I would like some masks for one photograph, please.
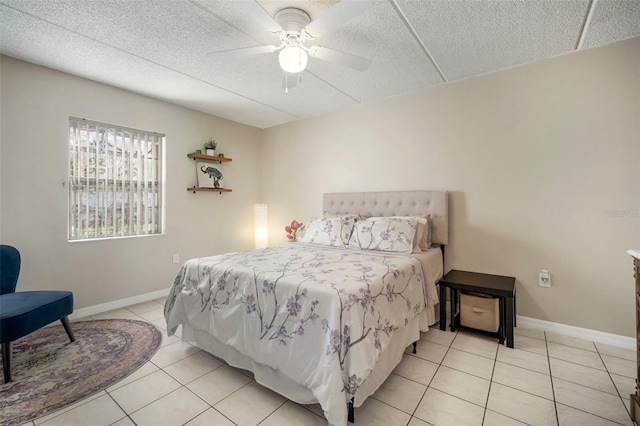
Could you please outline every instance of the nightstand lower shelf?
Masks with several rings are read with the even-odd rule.
[[[492,332],[479,329],[462,325],[461,326],[460,319],[460,312],[457,312],[454,317],[453,322],[453,326],[450,325],[450,330],[453,331],[458,330],[462,330],[471,331],[478,334],[484,335],[495,338],[498,338],[500,344],[504,344],[505,340],[505,337],[501,335],[500,329],[496,332]]]

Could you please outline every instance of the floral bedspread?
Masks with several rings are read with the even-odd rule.
[[[310,390],[322,406],[330,424],[346,424],[346,404],[367,378],[382,351],[386,348],[394,330],[404,326],[424,309],[426,302],[423,272],[419,261],[411,257],[289,243],[285,246],[233,253],[187,261],[176,276],[165,306],[165,315],[170,335],[181,323],[188,323],[196,329],[205,331],[256,361],[279,371]]]

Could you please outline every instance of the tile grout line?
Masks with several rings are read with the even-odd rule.
[[[611,376],[612,373],[609,370],[603,358],[602,359],[602,355],[598,350],[598,355],[605,368],[605,370],[611,381],[617,393],[620,398],[625,409],[629,415],[630,417],[631,415],[629,409],[628,409],[624,399],[620,393],[620,390]],[[597,351],[597,345],[593,344],[596,348]]]
[[[546,400],[546,401],[555,402],[555,400],[550,399],[531,392],[524,390],[508,385],[499,382],[495,382],[495,383],[507,388],[511,389],[539,398]],[[519,420],[517,420],[521,422],[523,421]],[[540,373],[538,374],[542,374],[544,373]],[[493,380],[492,383],[494,383]],[[494,411],[496,410],[491,410]]]
[[[401,409],[390,404],[375,397],[375,393],[369,396],[371,398],[386,405],[402,412],[410,415],[410,420],[414,415],[415,411],[424,397],[429,386],[425,384],[392,372],[391,374],[394,374],[407,380],[425,387],[423,394],[412,412],[408,412]],[[439,364],[431,380],[429,382],[430,384],[439,368]],[[405,355],[411,355],[410,353]],[[421,359],[423,358],[415,357]]]
[[[210,409],[214,410],[234,424],[237,424],[234,422],[222,413],[214,408],[214,407],[193,391],[185,385],[181,386],[197,398],[204,402],[208,407],[203,411],[198,414],[184,423],[183,422],[183,426],[185,425],[206,412]],[[199,377],[202,377],[210,372],[203,374],[203,375]]]
[[[560,377],[556,377],[557,379],[588,389],[600,392],[609,395],[614,396],[618,396],[622,399],[617,388],[613,382],[614,387],[616,390],[616,394],[611,393],[600,389],[589,386],[564,378]],[[606,372],[602,370],[601,370],[594,369],[594,370],[602,372]],[[580,366],[582,366],[578,364],[574,364]],[[590,367],[585,367],[588,368]],[[610,378],[610,373],[609,376]]]
[[[587,414],[593,416],[600,418],[613,423],[621,424],[613,420],[605,418],[599,415],[588,412],[583,409],[571,406],[566,404],[560,403],[555,400],[555,390],[553,386],[553,375],[551,372],[550,359],[557,359],[561,361],[566,362],[572,363],[572,362],[548,356],[549,360],[550,375],[552,383],[552,390],[554,397],[554,405],[556,409],[556,415],[559,425],[559,418],[558,414],[557,405],[558,404],[569,407],[573,409]],[[612,394],[578,383],[569,380],[563,379],[558,377],[558,379],[583,387],[607,394],[612,396]],[[602,361],[606,371],[613,383],[613,380],[604,362],[600,356],[601,361]],[[597,369],[591,367],[576,363],[572,364],[578,365],[595,370],[600,371],[604,371]],[[617,388],[614,383],[614,387],[619,394]],[[626,406],[623,400],[623,404],[626,411]],[[597,350],[597,346],[594,343],[594,345]],[[599,355],[599,352],[595,352]],[[550,343],[555,343],[554,341]],[[575,349],[580,349],[579,347]]]
[[[40,425],[48,422],[53,419],[78,408],[101,397],[102,396],[95,396],[104,391],[106,395],[106,389],[102,389],[94,394],[87,397],[81,400],[71,404],[69,406],[63,407],[57,411],[39,417],[32,420],[31,423],[35,426],[39,426],[35,422],[40,420],[46,417],[50,416],[52,417],[43,422],[39,423]],[[68,408],[74,405],[76,405],[74,408]]]
[[[547,362],[549,370],[549,374],[551,383],[552,395],[553,399],[553,403],[556,416],[556,424],[558,425],[560,424],[559,419],[557,405],[557,403],[555,395],[555,388],[553,382],[553,374],[552,374],[550,358],[551,358],[549,354],[548,342],[546,338],[546,330],[545,333],[545,345],[547,353]]]
[[[407,414],[411,417],[413,417],[413,415],[409,412],[390,404],[390,403],[381,400],[377,398],[372,395],[371,395],[366,399],[371,398],[387,406],[392,408],[405,414]],[[424,392],[426,393],[426,388]],[[353,407],[356,408],[360,408],[358,407]],[[417,405],[416,408],[417,410]],[[415,413],[415,408],[414,411]]]
[[[140,377],[124,385],[112,390],[111,392],[107,391],[107,388],[104,389],[104,392],[111,397],[127,416],[130,417],[130,415],[119,405],[115,399],[110,393],[123,388],[155,373],[161,371],[168,376],[173,380],[180,384],[181,386],[156,399],[148,403],[137,409],[130,414],[132,414],[153,403],[161,399],[170,394],[175,392],[181,388],[185,388],[192,393],[193,393],[201,399],[198,395],[193,392],[178,380],[170,374],[164,370],[164,368],[159,366],[151,361],[149,358],[148,362],[154,365],[158,370]],[[197,352],[173,363],[166,366],[167,367],[192,356],[198,353]],[[204,374],[201,377],[216,369],[214,369]],[[115,386],[116,384],[109,387]],[[209,404],[212,409],[213,407]],[[205,400],[204,402],[208,404]],[[215,367],[217,368],[221,366]]]
[[[402,378],[417,384],[424,386],[429,386],[425,384],[413,379],[402,375],[398,373],[392,373]],[[439,368],[436,368],[436,372],[437,370]],[[373,396],[373,395],[374,394],[370,395]],[[434,374],[435,376],[435,373]]]
[[[500,345],[499,343],[496,348],[496,353],[494,361],[494,364],[492,372],[491,379],[488,380],[490,384],[489,390],[487,396],[487,402],[486,402],[484,407],[474,402],[465,399],[455,395],[433,388],[435,390],[442,393],[469,403],[479,407],[484,408],[483,417],[483,424],[484,422],[484,418],[488,409],[487,407],[488,403],[489,394],[490,394],[491,385],[493,382],[493,374],[495,370],[495,367],[498,361],[497,362],[497,357]],[[447,366],[443,366],[445,367],[466,374],[485,380],[487,380],[486,378],[478,376],[452,367]],[[453,342],[457,336],[459,334],[456,334],[450,345],[450,349],[454,349],[458,350],[478,356],[485,358],[487,358],[480,355],[470,352],[465,351],[461,349],[453,348]],[[526,393],[538,397],[540,396],[529,392],[520,390],[521,389],[514,388],[510,386],[500,384],[503,386]],[[522,422],[522,421],[506,415],[501,413],[495,412],[501,415],[512,419],[522,423],[526,424],[528,423]],[[528,371],[532,371],[537,373],[540,374],[544,374],[532,370],[528,370]],[[426,341],[429,343],[436,343],[434,342]],[[447,352],[443,358],[444,361],[444,358],[448,352],[448,349]],[[423,420],[418,417],[415,417],[421,420]],[[522,367],[514,366],[520,368]],[[441,363],[439,366],[442,365]],[[437,369],[436,372],[437,374]],[[435,373],[434,376],[435,378]],[[425,393],[426,395],[426,390]],[[424,394],[423,397],[424,399]]]
[[[290,400],[288,398],[284,398],[286,399],[278,406],[272,411],[268,414],[261,420],[255,425],[257,426],[261,424],[265,421],[272,415],[277,411]]]
[[[253,382],[257,382],[253,379],[248,382],[218,401],[214,404],[216,405],[225,400]],[[215,406],[210,404],[213,407],[211,408],[215,408]]]
[[[518,365],[510,362],[499,360],[496,361],[508,365],[526,370],[530,372],[546,375],[545,373],[541,373],[540,371],[531,369],[526,367],[521,366],[523,365]],[[545,355],[535,354],[547,358],[547,363],[548,361],[548,357],[543,356]]]
[[[602,372],[606,372],[612,383],[618,397],[619,397],[628,415],[630,415],[629,410],[624,402],[624,398],[622,397],[618,388],[612,378],[608,368],[601,355],[611,356],[617,359],[628,361],[630,361],[623,358],[617,357],[612,355],[602,354],[598,351],[597,346],[595,342],[591,342],[595,347],[597,351],[593,352],[584,349],[573,347],[573,348],[588,351],[586,352],[596,353],[604,366],[605,370],[602,370],[581,364],[549,356],[549,359],[555,359],[560,361],[574,364],[583,367]],[[575,385],[589,389],[609,395],[616,396],[614,394],[589,386],[566,379],[558,377],[559,379]],[[585,413],[620,425],[617,421],[603,417],[602,416],[585,410],[581,408],[574,407],[567,404],[560,403],[560,404]]]
[[[169,395],[180,389],[180,387],[184,387],[180,384],[181,386],[171,391],[166,394],[159,397],[138,408],[130,413],[127,413],[117,402],[110,392],[105,391],[116,403],[129,418],[131,418],[131,415],[156,402],[168,395]],[[133,383],[141,379],[138,379],[130,383]],[[169,374],[167,373],[165,372],[165,374]],[[174,379],[172,378],[172,380],[176,380]],[[146,377],[148,376],[143,376]],[[120,389],[122,388],[117,388]]]
[[[158,371],[162,371],[170,377],[181,385],[180,387],[155,400],[150,402],[142,407],[134,411],[134,413],[168,395],[177,391],[181,388],[184,388],[192,394],[202,401],[209,407],[189,420],[185,424],[206,412],[209,408],[213,409],[218,413],[230,421],[232,424],[237,424],[234,422],[221,412],[215,408],[212,404],[210,404],[201,397],[196,393],[186,386],[190,383],[208,374],[224,365],[228,364],[223,363],[211,370],[203,374],[202,375],[186,384],[182,384],[178,379],[173,376],[168,372],[163,369],[193,356],[202,351],[202,350],[196,347],[199,351],[193,354],[175,362],[164,367],[160,367],[149,360],[148,362],[150,362],[158,368],[157,372]],[[220,402],[238,391],[247,385],[251,383],[251,381],[249,382],[230,394],[226,397],[219,401]],[[134,383],[136,381],[148,376],[149,375],[143,376],[130,383]],[[127,415],[133,422],[133,420],[128,413]],[[108,393],[105,388],[105,392],[111,396],[109,392]],[[173,343],[178,343],[177,341]],[[121,386],[123,387],[127,385]],[[254,381],[254,379],[251,380]]]
[[[613,423],[617,425],[622,425],[624,426],[624,424],[618,422],[601,416],[596,414],[591,413],[579,408],[574,407],[566,404],[560,403],[557,404],[567,407],[568,407],[576,411],[587,414],[590,416],[596,417],[599,419],[605,420],[607,422]]]
[[[114,403],[118,406],[125,415],[125,417],[129,419],[133,424],[137,426],[137,424],[131,417],[124,409],[124,408],[120,406],[120,405],[111,394],[104,389],[105,392]],[[123,419],[119,419],[118,421],[114,422],[115,423]]]
[[[449,352],[454,341],[458,334],[456,331],[456,334],[447,347],[447,348],[434,373],[416,407],[411,415],[410,421],[414,417],[426,422],[426,420],[424,420],[419,417],[415,416],[416,411],[422,402],[434,379],[441,367],[444,360]],[[432,344],[435,342],[427,342]],[[409,355],[415,356],[413,353]],[[421,359],[423,358],[417,357]],[[446,324],[445,327],[446,330]],[[445,345],[440,345],[443,346]]]
[[[604,372],[608,371],[605,369],[601,369],[595,368],[591,366],[583,364],[578,362],[570,361],[565,359],[549,356],[548,355],[548,359],[552,359],[564,362],[573,364],[584,367],[589,368],[603,372]],[[596,353],[591,353],[594,354],[598,354]]]
[[[491,391],[491,389],[493,382],[493,377],[495,370],[495,369],[497,362],[497,358],[498,352],[500,348],[500,344],[499,342],[497,348],[496,346],[496,351],[494,360],[493,365],[491,376],[489,380],[489,388],[488,390],[484,408],[482,420],[482,424],[484,424],[485,419],[487,410],[488,408],[488,403]],[[506,339],[505,342],[506,344]]]
[[[453,348],[454,343],[459,336],[457,332],[447,347],[438,342],[434,342],[424,339],[419,339],[429,345],[436,344],[447,348],[439,363],[437,363],[410,353],[404,353],[409,356],[414,356],[417,358],[437,365],[433,375],[426,387],[421,397],[412,413],[399,409],[393,405],[377,399],[373,394],[371,398],[381,402],[385,405],[410,415],[409,423],[414,416],[417,420],[423,420],[415,416],[417,409],[424,400],[428,389],[431,388],[435,390],[431,385],[439,371],[443,365],[443,362],[452,349],[458,350],[462,352],[478,356],[487,359],[492,359],[464,349]],[[551,370],[550,359],[558,359],[564,362],[568,362],[587,368],[598,371],[603,371],[593,367],[557,358],[551,357],[549,353],[549,343],[553,343],[562,346],[594,353],[581,347],[572,346],[546,340],[546,331],[545,334],[545,340],[537,339],[545,342],[546,355],[552,389],[552,396],[556,415],[556,419],[559,425],[558,404],[569,407],[575,410],[606,420],[614,422],[614,421],[593,413],[565,404],[560,403],[556,400],[553,382],[554,377]],[[628,414],[629,411],[620,393],[620,391],[613,381],[612,375],[604,361],[603,355],[618,359],[630,361],[626,359],[615,355],[611,355],[600,353],[596,345],[596,349],[594,352],[598,354],[599,358],[603,364],[608,376],[613,383],[616,390],[616,394],[607,392],[571,381],[572,380],[566,380],[567,382],[590,389],[619,397],[625,408]],[[199,350],[197,352],[163,367],[160,367],[150,361],[152,365],[154,365],[160,370],[179,383],[180,387],[145,405],[134,411],[134,413],[151,404],[156,402],[160,399],[177,391],[182,387],[186,388],[191,393],[195,395],[202,400],[195,392],[188,388],[187,384],[183,384],[166,371],[165,368],[192,357],[203,350],[195,346],[194,347]],[[488,408],[488,402],[492,386],[494,381],[493,379],[498,360],[497,359],[500,345],[498,345],[495,356],[493,359],[493,367],[490,379],[489,380],[489,388],[484,408],[482,421],[484,422]],[[230,421],[235,424],[234,422],[215,408],[214,406],[203,400],[205,404],[209,407],[186,422],[191,421],[205,412],[210,408],[212,408],[218,413]],[[135,424],[130,415],[126,413],[113,397],[111,393],[105,388],[103,390],[116,404],[130,421]],[[268,418],[285,405],[289,400],[285,398],[285,401],[263,418],[257,424],[261,424]],[[218,402],[225,400],[229,397],[253,382],[256,379],[252,378],[253,379]],[[420,385],[425,387],[425,384],[399,374],[393,373],[400,377]],[[486,380],[488,379],[448,366],[445,367]],[[138,315],[132,312],[134,318],[152,324],[152,321],[138,316]],[[477,406],[480,406],[457,396],[445,392],[439,391],[452,397],[468,402]],[[519,368],[523,368],[529,371],[535,372],[539,374],[543,374],[538,371],[526,369],[526,368],[505,362],[505,364],[513,365]],[[226,363],[224,363],[198,377],[201,377],[215,370]],[[321,416],[303,406],[303,407],[315,415],[322,418]],[[544,355],[534,352],[523,350],[523,351],[534,354],[544,356]],[[136,381],[148,376],[149,375],[145,375],[129,383],[133,383]],[[505,386],[513,389],[520,390],[510,386],[504,385]],[[532,395],[539,396],[525,391],[519,390],[528,393]],[[35,420],[30,423],[35,426]],[[80,405],[80,406],[85,404],[92,401],[88,401]],[[190,383],[197,379],[197,378],[189,382]],[[176,341],[170,344],[178,343]],[[122,388],[122,386],[116,389]],[[119,421],[124,419],[124,417],[121,419]]]
[[[508,385],[496,382],[502,386],[534,396],[540,398],[544,399],[548,401],[555,402],[554,399],[550,399],[525,390],[524,390]],[[535,370],[528,369],[528,368],[513,364],[503,361],[497,361],[497,355],[496,353],[496,358],[494,364],[494,370],[497,362],[501,362],[508,365],[526,370],[535,373],[547,376],[551,377],[550,376]],[[478,378],[489,381],[493,384],[493,380],[492,378],[489,380],[484,377],[478,376],[474,374],[449,366],[444,366],[444,367]],[[435,388],[433,389],[461,400],[468,402],[477,406],[482,408],[482,406],[478,404],[459,397],[455,395],[440,390]],[[464,351],[460,349],[454,348],[452,347],[451,349],[459,350],[460,351],[474,355],[483,357],[471,352]],[[529,352],[543,357],[545,356],[537,353]],[[416,356],[409,353],[406,355]],[[434,343],[429,341],[425,341],[429,343]],[[417,357],[417,358],[425,360],[423,358]],[[411,380],[409,377],[405,379]],[[548,363],[548,357],[544,357],[547,359]],[[580,386],[587,387],[587,386],[580,385]],[[517,421],[522,422],[521,419]],[[491,358],[482,357],[487,359]],[[420,383],[419,381],[415,383]],[[588,389],[593,389],[592,387]],[[505,415],[500,413],[498,414]],[[493,378],[493,371],[492,376]],[[443,346],[445,345],[440,345]],[[433,361],[428,361],[431,362]],[[603,370],[598,370],[601,371]],[[435,373],[434,376],[435,378]],[[400,376],[403,377],[405,376]],[[510,416],[505,416],[508,417]],[[516,420],[518,419],[513,419]]]
[[[472,376],[478,378],[485,380],[489,380],[487,378],[471,373],[446,365],[443,365],[444,367],[452,369]],[[491,360],[490,358],[484,357],[471,352],[463,351],[456,348],[451,348],[451,349],[460,351],[465,353],[483,358],[487,360]],[[412,354],[406,354],[408,355],[416,357],[416,358],[431,362],[434,362],[417,356]],[[448,353],[448,349],[446,353],[445,351],[445,358]],[[437,364],[442,366],[442,360],[441,362]]]
[[[158,368],[158,370],[163,372],[180,384],[180,387],[144,405],[133,412],[131,414],[135,413],[165,397],[183,388],[184,388],[189,392],[205,403],[209,407],[204,410],[192,418],[188,420],[185,424],[199,416],[211,408],[230,421],[235,424],[234,422],[222,413],[217,410],[210,404],[182,383],[168,372],[165,371],[165,368],[194,356],[203,351],[196,347],[199,351],[186,357],[176,361],[163,367],[161,367],[149,360],[149,362]],[[105,394],[109,396],[131,422],[136,425],[130,414],[125,411],[106,388],[104,390]],[[114,391],[135,382],[156,372],[156,371],[143,376],[127,384],[114,389]],[[220,364],[219,366],[203,374],[189,383],[215,370],[225,364]],[[138,316],[137,314],[132,312],[134,316],[139,317],[140,320],[151,324],[151,321]],[[179,342],[174,342],[167,345],[166,346]],[[126,307],[122,309],[128,310]]]
[[[225,414],[218,410],[213,406],[212,405],[207,403],[210,407],[210,408],[214,410],[222,416],[228,420],[235,425],[237,425],[238,424],[231,419],[225,415]]]
[[[325,420],[326,420],[323,413],[323,416],[321,416],[314,412],[314,411],[306,406],[310,404],[302,404],[296,403],[293,401],[292,401],[300,407],[319,417],[320,417]]]
[[[177,381],[183,386],[185,387],[208,374],[209,374],[217,370],[225,364],[221,364],[216,367],[210,370],[191,380],[185,383],[182,383],[178,378],[173,376],[171,373],[167,372],[163,369],[162,370],[172,378]],[[184,360],[185,360],[189,358],[184,358]],[[175,364],[176,363],[169,365],[170,366]]]
[[[581,350],[589,353],[602,355],[607,356],[618,359],[631,362],[635,362],[635,360],[630,360],[626,358],[620,356],[608,354],[606,353],[602,353],[597,350],[597,346],[594,342],[590,342],[596,347],[596,351],[592,351],[575,346],[568,345],[551,341],[550,343],[570,348],[575,349]],[[551,357],[552,358],[559,359],[563,359],[559,358]],[[569,362],[573,362],[571,361],[566,361]],[[620,348],[623,349],[625,348]],[[567,360],[562,360],[565,361]],[[592,368],[594,367],[589,367]]]
[[[158,365],[149,359],[148,363],[149,362],[150,362],[160,369],[164,371],[165,368],[176,364],[180,362],[190,358],[202,352],[209,354],[207,352],[200,349],[195,346],[190,345],[199,350],[197,352],[175,361],[162,367]],[[183,341],[179,341],[171,343],[170,343],[164,346],[159,347],[158,351],[163,348],[167,347],[173,344],[176,344]],[[178,379],[173,377],[170,373],[167,372],[167,374],[176,380],[181,383]],[[209,371],[212,371],[216,369],[221,366],[219,366]],[[213,358],[217,359],[216,357]],[[187,342],[182,342],[185,343]]]

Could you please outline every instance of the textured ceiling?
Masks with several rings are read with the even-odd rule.
[[[218,0],[0,0],[0,50],[3,54],[254,126],[264,128],[356,104],[372,101],[415,89],[457,80],[640,35],[640,0],[374,0],[366,11],[313,41],[318,45],[372,59],[372,65],[363,72],[311,57],[300,84],[285,93],[282,87],[282,73],[275,53],[235,58],[217,59],[209,52],[279,43],[277,39],[248,14],[242,1]],[[305,10],[313,21],[340,2],[334,0],[258,0],[259,5],[271,15],[287,6]]]

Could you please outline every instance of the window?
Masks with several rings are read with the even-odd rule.
[[[69,177],[68,181],[69,209],[68,241],[161,234],[163,230],[163,195],[162,186],[163,167],[162,154],[165,135],[70,117],[69,122]]]

